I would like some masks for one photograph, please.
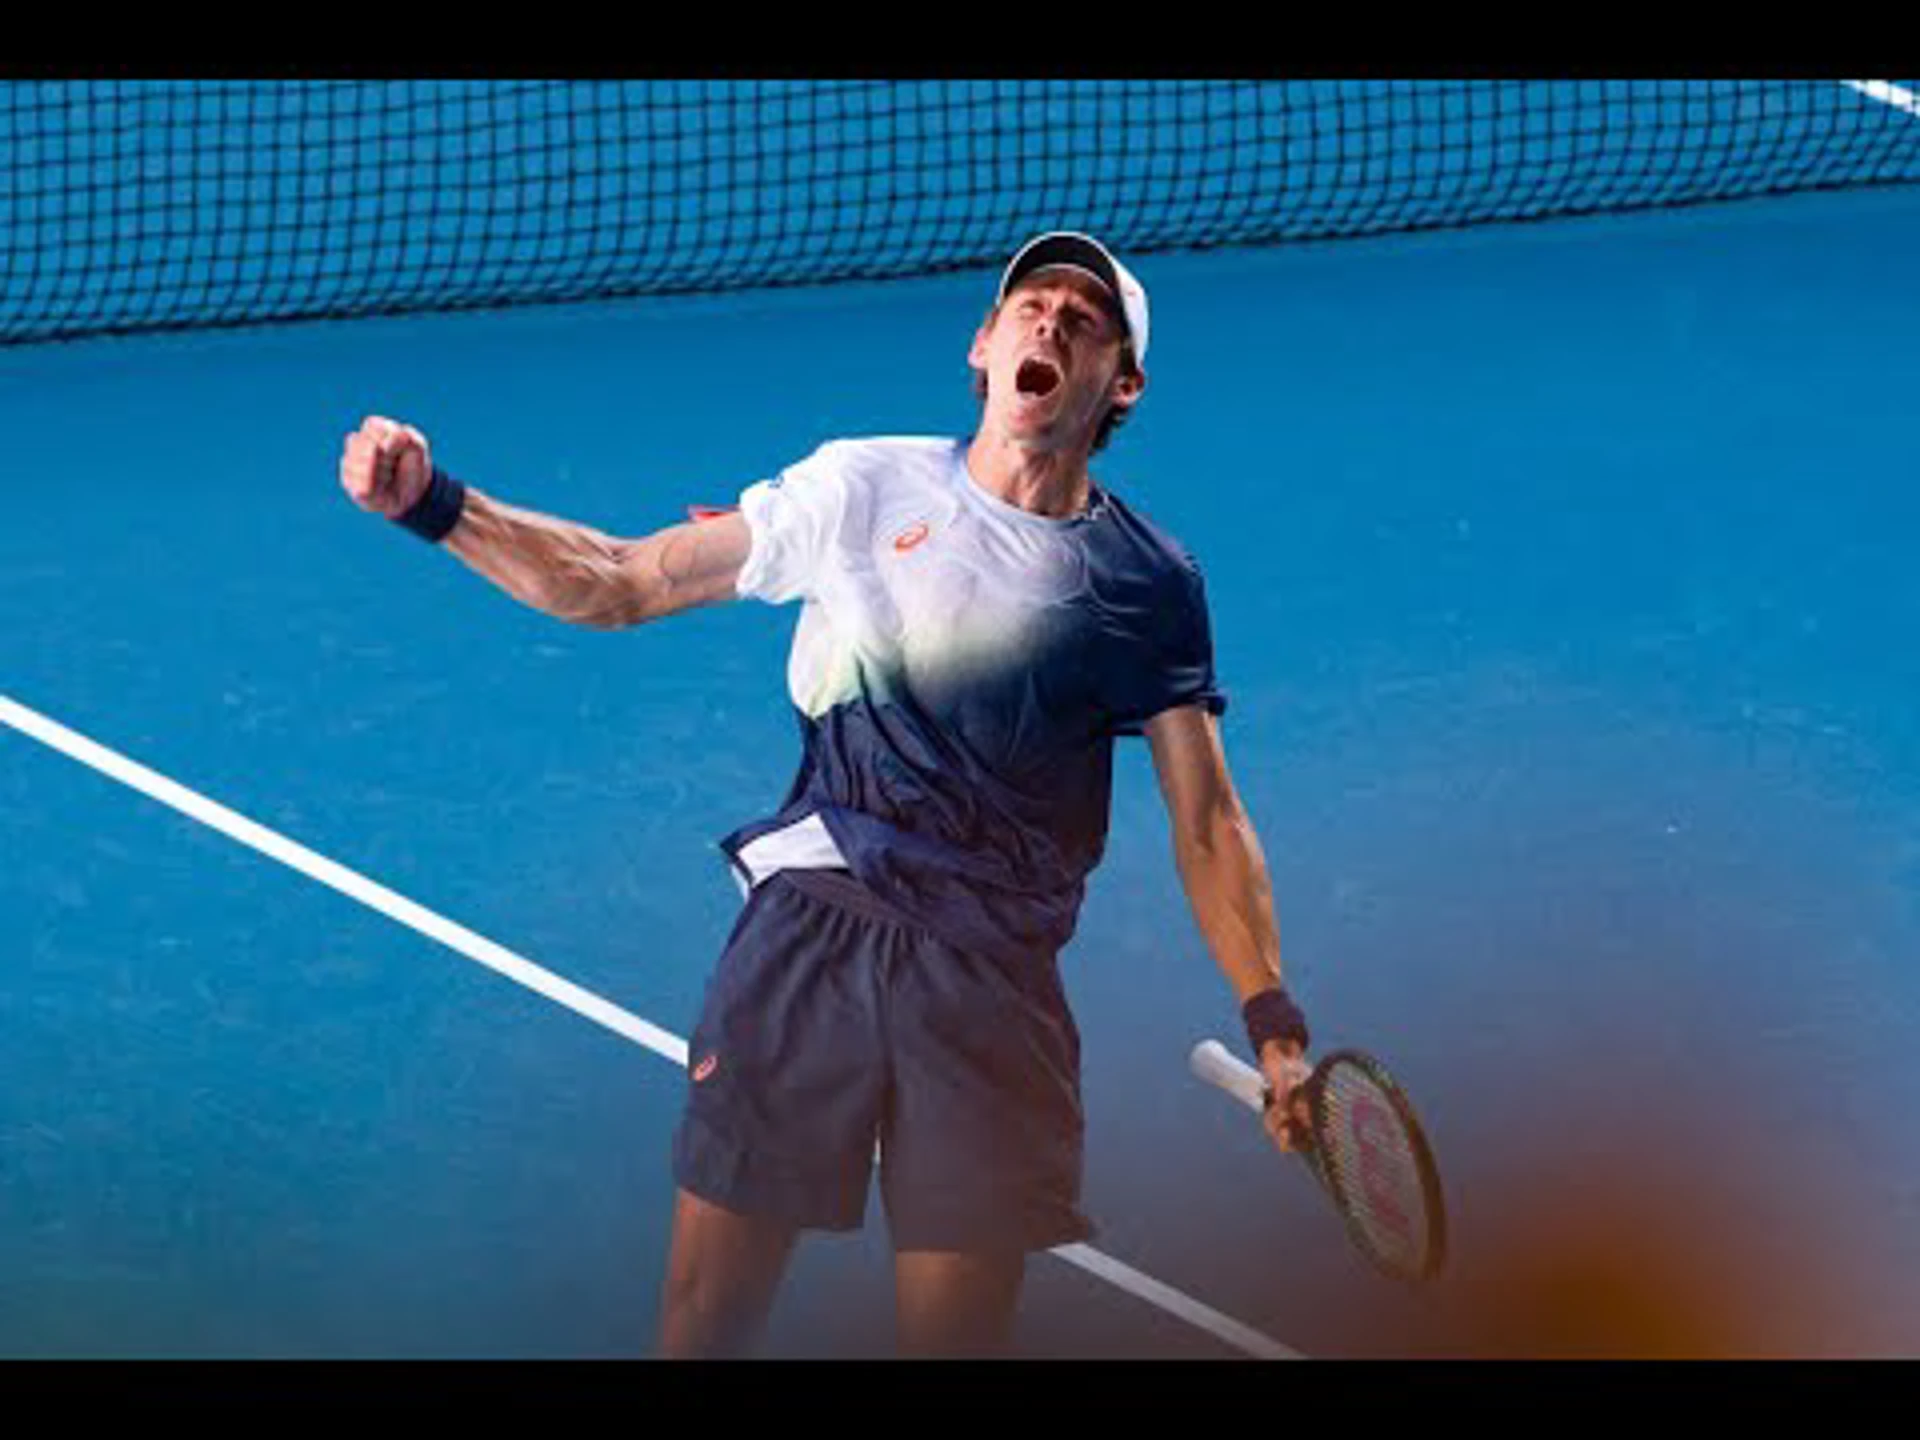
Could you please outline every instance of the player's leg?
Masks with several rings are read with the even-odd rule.
[[[680,1189],[676,1194],[670,1249],[660,1308],[658,1350],[663,1358],[735,1358],[749,1353],[759,1338],[794,1244],[796,1230],[791,1225],[740,1214]]]
[[[1084,1128],[1079,1095],[1079,1043],[1055,969],[1043,956],[1023,965],[979,957],[924,937],[903,946],[888,968],[888,1040],[893,1084],[882,1138],[881,1180],[895,1251],[899,1350],[908,1356],[1002,1354],[1010,1343],[1027,1253],[1089,1238],[1093,1229],[1079,1209]]]
[[[775,876],[755,888],[710,981],[700,1019],[690,1039],[686,1102],[673,1143],[674,1176],[678,1191],[661,1313],[660,1344],[662,1354],[742,1353],[760,1331],[798,1232],[858,1229],[871,1182],[873,1150],[884,1098],[884,1065],[875,1031],[873,986],[859,918],[822,904]]]
[[[906,1358],[989,1358],[1005,1353],[1010,1338],[1025,1266],[1025,1253],[1000,1251],[955,1252],[900,1250],[895,1261],[898,1350]]]

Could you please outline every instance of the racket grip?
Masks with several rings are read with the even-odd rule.
[[[1195,1046],[1190,1056],[1190,1068],[1195,1076],[1224,1090],[1255,1111],[1264,1111],[1269,1101],[1269,1088],[1262,1072],[1231,1054],[1218,1039],[1207,1039]]]

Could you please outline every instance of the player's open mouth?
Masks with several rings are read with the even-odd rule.
[[[1015,387],[1018,394],[1027,397],[1044,397],[1053,392],[1061,382],[1061,372],[1053,363],[1038,357],[1032,357],[1023,361],[1016,372]]]

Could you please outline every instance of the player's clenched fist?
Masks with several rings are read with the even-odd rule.
[[[432,470],[426,437],[415,428],[380,416],[368,417],[359,429],[346,437],[340,467],[341,482],[348,495],[361,507],[392,519],[406,512],[422,498],[431,480]]]

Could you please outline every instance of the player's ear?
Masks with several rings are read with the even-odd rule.
[[[974,337],[968,354],[969,365],[976,370],[985,370],[987,366],[986,351],[994,323],[997,317],[998,307],[993,307],[987,311]]]
[[[1139,401],[1147,383],[1147,377],[1144,371],[1136,367],[1126,366],[1116,376],[1110,392],[1113,404],[1126,410]]]

